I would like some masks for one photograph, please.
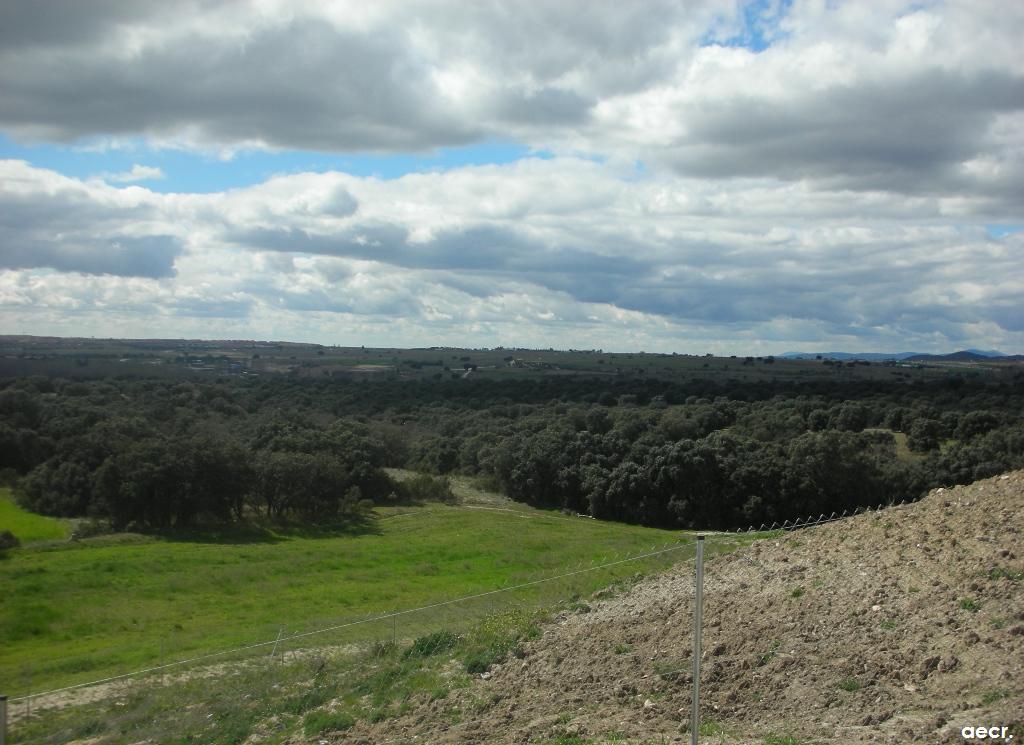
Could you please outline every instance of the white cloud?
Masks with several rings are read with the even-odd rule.
[[[47,267],[63,271],[132,276],[168,276],[172,274],[175,257],[181,253],[182,244],[172,223],[161,210],[165,203],[150,192],[137,187],[119,189],[100,182],[83,182],[30,166],[22,161],[0,161],[0,268]]]
[[[229,153],[251,147],[397,154],[499,138],[556,156],[381,180],[333,172],[280,175],[253,186],[210,194],[157,194],[130,183],[163,177],[161,170],[141,164],[101,180],[79,181],[17,161],[0,162],[0,307],[10,329],[27,322],[42,330],[111,327],[172,335],[279,337],[353,343],[522,345],[769,352],[805,345],[937,350],[965,346],[1024,349],[1019,299],[1024,293],[1023,234],[989,237],[985,224],[1022,225],[1024,193],[1024,5],[988,2],[777,3],[757,30],[746,26],[741,6],[730,1],[623,3],[610,2],[302,4],[256,1],[227,4],[108,3],[0,11],[0,128],[11,136],[141,152],[154,145]],[[760,35],[772,41],[763,51],[728,45],[726,41]]]
[[[116,183],[132,183],[142,181],[161,180],[166,178],[165,173],[159,167],[147,166],[138,164],[134,164],[130,170],[116,173],[109,173],[101,174],[99,177],[106,181]]]
[[[736,3],[719,0],[686,3],[540,2],[519,6],[459,2],[376,2],[372,10],[354,4],[254,2],[171,11],[158,3],[104,4],[82,19],[78,3],[69,3],[64,14],[21,9],[6,18],[6,42],[0,49],[0,125],[18,137],[58,140],[137,138],[228,152],[241,147],[299,148],[343,152],[403,152],[503,138],[561,152],[581,151],[708,178],[755,177],[826,180],[827,186],[921,194],[1020,188],[1020,177],[998,185],[983,171],[962,165],[1005,158],[1013,152],[999,131],[1008,120],[1017,145],[1024,102],[1024,63],[1017,46],[1024,33],[1024,4],[995,2],[898,2],[829,4],[807,0],[769,9],[761,32],[774,40],[763,52],[701,42],[751,34]]]
[[[756,178],[717,182],[662,175],[638,179],[631,173],[583,159],[557,158],[409,176],[389,181],[333,173],[281,175],[256,186],[208,195],[155,194],[144,189],[78,181],[12,161],[0,163],[4,250],[0,255],[0,307],[11,331],[26,317],[62,317],[66,333],[116,315],[119,324],[177,336],[197,318],[204,318],[206,335],[268,336],[288,329],[307,339],[364,343],[369,329],[377,329],[373,343],[541,344],[547,346],[775,352],[815,340],[823,344],[888,348],[980,346],[1019,349],[1024,345],[1018,298],[1024,293],[1023,236],[988,237],[984,214],[948,216],[940,199],[850,191],[830,192]]]

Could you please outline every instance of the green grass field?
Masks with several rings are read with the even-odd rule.
[[[14,502],[9,489],[3,487],[0,491],[0,531],[10,530],[23,544],[38,541],[61,540],[68,537],[69,529],[65,522],[55,519],[34,514],[24,510]]]
[[[286,636],[400,609],[413,608],[545,576],[608,557],[634,554],[681,537],[679,533],[571,517],[521,507],[509,508],[484,504],[380,509],[365,524],[342,531],[239,530],[220,536],[151,537],[122,535],[16,549],[0,562],[0,639],[0,677],[9,696],[89,680],[207,652],[272,639],[283,629]],[[560,583],[539,585],[516,600],[538,606],[645,568],[626,563],[619,571],[580,576],[572,588]],[[424,628],[453,622],[465,616],[465,608],[439,608],[431,613],[399,618],[394,633],[409,638]],[[348,635],[303,639],[302,646],[358,639],[357,627]],[[479,609],[480,615],[500,609],[508,599],[499,594]],[[46,519],[21,513],[24,524],[47,524]]]
[[[866,428],[864,432],[878,432],[890,434],[894,438],[895,452],[897,459],[904,461],[919,461],[923,459],[924,455],[910,450],[908,443],[908,438],[906,434],[902,432],[898,432],[888,429],[879,427],[877,428]]]
[[[240,528],[221,535],[161,536],[120,535],[26,546],[0,561],[0,633],[7,642],[0,647],[0,681],[6,694],[16,697],[238,646],[282,638],[273,658],[269,647],[201,662],[196,672],[174,666],[163,675],[120,682],[94,698],[74,699],[67,708],[45,708],[46,700],[35,702],[34,716],[26,718],[28,701],[14,701],[13,743],[57,743],[98,735],[108,744],[155,739],[162,742],[237,745],[258,730],[273,744],[298,733],[315,734],[357,719],[374,720],[403,712],[418,695],[440,700],[537,634],[554,611],[586,612],[588,594],[605,587],[616,593],[642,574],[657,571],[692,556],[692,536],[535,510],[476,487],[461,477],[452,484],[462,503],[378,508],[363,525],[337,530]],[[709,535],[708,553],[726,552],[759,536]],[[659,556],[598,569],[591,568],[668,544],[683,546]],[[292,635],[354,621],[360,623],[334,632],[296,638]],[[23,525],[63,525],[19,510]],[[379,620],[378,615],[439,603],[425,610]],[[516,586],[569,571],[579,573],[551,582]],[[482,593],[480,598],[448,605],[444,601]]]

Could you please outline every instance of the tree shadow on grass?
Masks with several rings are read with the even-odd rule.
[[[260,523],[252,522],[200,526],[155,532],[150,534],[170,542],[231,545],[280,543],[289,540],[307,538],[357,537],[364,535],[380,535],[381,531],[373,515],[340,518],[322,523],[311,523],[291,521]]]

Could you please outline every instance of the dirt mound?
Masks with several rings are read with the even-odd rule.
[[[966,486],[934,491],[920,502],[793,533],[706,562],[702,698],[704,743],[962,743],[961,726],[1006,726],[1019,742],[1024,734],[1024,561],[1024,472],[1014,472]],[[523,652],[469,687],[438,701],[419,701],[402,717],[373,724],[362,723],[331,741],[349,743],[416,742],[420,743],[689,742],[692,564],[642,583],[621,597],[594,601],[589,612],[563,615]]]

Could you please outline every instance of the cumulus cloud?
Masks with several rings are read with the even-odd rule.
[[[223,4],[93,3],[57,2],[0,10],[0,129],[26,141],[136,140],[187,147],[295,149],[396,154],[501,138],[553,156],[382,180],[334,172],[274,175],[253,186],[208,194],[157,194],[135,185],[164,175],[149,165],[83,182],[17,161],[0,162],[0,305],[9,319],[99,318],[120,329],[160,326],[175,337],[206,322],[204,335],[236,335],[398,343],[509,344],[610,347],[664,349],[699,343],[711,351],[773,351],[802,344],[935,350],[963,345],[1022,349],[1023,234],[989,235],[986,224],[1022,225],[1024,197],[1024,5],[989,2],[777,3],[755,18],[731,0],[629,4],[611,2],[294,4],[277,0]]]
[[[130,170],[116,173],[102,174],[100,177],[109,182],[120,183],[132,183],[141,181],[160,180],[165,178],[164,172],[158,167],[147,166],[138,164],[134,164]]]
[[[945,214],[942,199],[911,198],[902,203],[863,191],[814,192],[803,200],[797,187],[773,191],[761,180],[736,180],[730,186],[669,176],[628,181],[613,165],[558,158],[381,180],[336,173],[283,175],[253,187],[206,195],[167,195],[78,181],[20,164],[6,164],[8,186],[0,204],[3,223],[1,266],[9,270],[0,303],[13,319],[29,308],[157,317],[170,327],[185,318],[206,317],[225,331],[243,323],[271,333],[285,318],[315,323],[320,339],[383,323],[391,343],[423,344],[427,338],[452,343],[537,343],[584,346],[577,338],[598,338],[601,330],[646,349],[673,348],[679,338],[717,340],[712,350],[772,352],[811,339],[903,348],[915,341],[927,349],[979,343],[1014,348],[1024,342],[1018,299],[1024,290],[1021,233],[992,238],[976,216],[972,226]],[[70,271],[98,275],[76,280]]]
[[[0,268],[47,267],[63,271],[130,276],[164,277],[173,275],[175,258],[183,251],[181,241],[169,229],[153,195],[140,189],[126,190],[113,188],[101,183],[85,183],[32,167],[22,161],[0,161]]]
[[[642,13],[618,3],[578,1],[516,6],[493,4],[379,2],[371,6],[350,4],[236,3],[214,6],[198,2],[179,4],[173,11],[158,4],[94,3],[83,19],[80,4],[66,3],[8,13],[0,48],[0,120],[5,128],[24,137],[68,141],[90,136],[147,136],[208,145],[243,145],[345,151],[402,151],[468,143],[514,130],[527,135],[549,128],[573,128],[586,122],[600,98],[635,91],[670,76],[712,20],[733,12],[725,2],[647,2]]]
[[[172,11],[158,3],[99,3],[83,16],[79,2],[8,11],[0,48],[0,126],[20,137],[67,141],[90,137],[142,136],[199,146],[299,148],[340,152],[404,152],[511,137],[533,147],[586,152],[670,168],[683,175],[708,178],[759,177],[824,180],[830,187],[922,193],[955,193],[969,189],[1021,192],[1021,167],[999,181],[986,174],[985,162],[1021,162],[1020,126],[1004,124],[1024,111],[1024,65],[1016,44],[1024,33],[1024,5],[993,2],[830,4],[798,2],[769,9],[755,29],[737,4],[723,0],[634,4],[546,1],[522,6],[454,2],[349,4],[239,3],[212,5],[196,1]],[[763,51],[725,44],[731,38],[749,38],[754,31],[773,42]]]

